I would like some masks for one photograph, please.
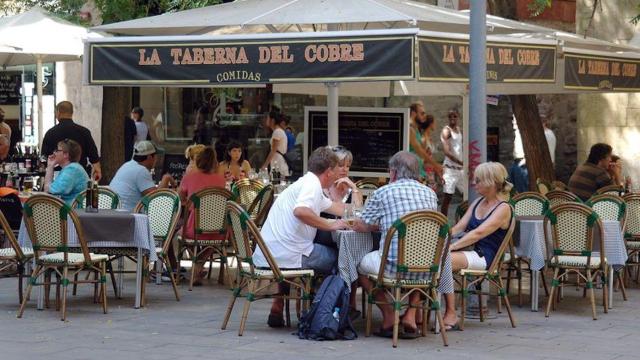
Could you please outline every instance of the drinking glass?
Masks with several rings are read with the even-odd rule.
[[[23,184],[23,191],[28,194],[30,194],[33,190],[34,185],[34,181],[33,177],[29,176],[27,177],[25,177]]]
[[[343,220],[345,220],[349,226],[353,226],[355,222],[354,213],[354,208],[352,204],[345,204],[345,206],[343,216]]]

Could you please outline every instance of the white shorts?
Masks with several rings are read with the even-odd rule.
[[[361,261],[358,267],[358,272],[361,274],[378,274],[380,268],[381,260],[381,253],[378,249],[365,255]]]
[[[462,252],[465,256],[467,260],[468,265],[467,265],[466,269],[473,270],[485,270],[486,268],[486,260],[484,257],[480,257],[478,253],[475,251],[462,251]]]
[[[444,182],[443,188],[443,192],[447,194],[454,194],[456,187],[461,194],[465,193],[464,192],[463,185],[463,178],[464,174],[462,169],[459,170],[446,167],[444,167],[443,179],[445,183]]]

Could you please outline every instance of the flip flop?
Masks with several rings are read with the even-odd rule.
[[[283,318],[283,315],[279,314],[269,314],[267,323],[269,327],[274,328],[281,328],[285,326],[285,322]]]
[[[463,331],[462,327],[461,329],[459,323],[457,323],[453,325],[445,325],[445,331],[449,332],[452,331]]]
[[[380,328],[379,331],[375,332],[374,333],[375,336],[386,338],[393,338],[393,328],[387,329]]]
[[[415,329],[410,329],[404,328],[403,332],[400,333],[399,336],[400,339],[415,339],[420,337],[420,334],[417,328]]]

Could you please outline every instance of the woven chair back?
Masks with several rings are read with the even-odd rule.
[[[514,216],[514,210],[511,206],[510,213],[510,223],[507,231],[501,243],[492,262],[489,266],[487,270],[488,274],[494,274],[500,271],[501,265],[503,261],[503,256],[506,250],[512,243],[512,238],[515,227],[516,222]],[[510,254],[514,255],[515,251]]]
[[[379,188],[378,181],[376,178],[363,178],[365,179],[358,180],[355,184],[358,189],[364,189],[375,190]]]
[[[515,216],[535,216],[544,215],[549,207],[549,202],[545,196],[539,193],[535,192],[523,192],[515,195],[511,200],[511,204],[514,208]]]
[[[460,203],[456,209],[455,214],[455,222],[457,223],[464,215],[467,211],[469,207],[469,203],[468,200],[464,200],[464,201]]]
[[[593,197],[586,202],[586,205],[590,206],[602,220],[613,221],[619,221],[623,227],[624,226],[626,210],[626,205],[623,199],[619,195],[601,194]]]
[[[24,255],[20,246],[13,232],[9,223],[6,218],[2,212],[0,212],[0,222],[1,228],[4,233],[6,239],[8,239],[10,245],[14,250],[18,259],[23,259]]]
[[[562,204],[570,202],[574,202],[581,203],[581,200],[574,194],[570,192],[562,190],[555,190],[547,192],[546,196],[549,202],[550,207],[556,206]]]
[[[194,213],[194,224],[196,237],[199,234],[224,234],[226,231],[226,202],[235,198],[231,192],[225,189],[213,187],[209,187],[192,194],[189,200],[189,207]]]
[[[159,189],[149,194],[144,196],[134,209],[134,213],[142,213],[148,216],[150,227],[155,240],[163,245],[167,240],[171,240],[175,231],[180,216],[181,206],[181,202],[180,197],[176,191],[168,189]]]
[[[255,217],[254,221],[256,225],[261,227],[265,221],[272,204],[274,200],[274,189],[273,185],[267,185],[261,189],[258,195],[248,209],[248,213]]]
[[[393,236],[397,233],[397,278],[402,279],[405,274],[416,272],[429,272],[433,274],[432,281],[439,279],[442,252],[450,237],[447,217],[437,211],[423,210],[408,213],[396,220],[388,231],[386,237],[383,259],[387,259]],[[384,261],[380,269],[380,279],[384,276]]]
[[[252,180],[245,178],[235,182],[232,187],[232,192],[236,197],[236,199],[240,205],[242,205],[245,209],[249,209],[262,190],[266,186],[261,182],[256,180]],[[257,213],[248,212],[253,216],[256,216]]]
[[[628,237],[640,238],[640,194],[630,193],[631,194],[626,194],[623,198],[626,204],[626,213],[625,234]]]
[[[593,246],[593,230],[595,225],[602,232],[601,222],[595,211],[586,205],[577,203],[567,203],[551,207],[547,213],[545,219],[545,226],[551,224],[552,243],[553,255],[567,255],[590,256]],[[601,245],[600,249],[603,250],[602,241],[603,236],[600,236]]]
[[[597,190],[596,193],[597,195],[606,194],[613,195],[622,196],[624,192],[624,187],[619,185],[608,185]]]
[[[105,186],[99,186],[98,205],[98,209],[117,209],[119,205],[119,197],[114,191],[109,188]],[[77,196],[72,205],[72,209],[84,209],[86,206],[86,189]]]
[[[41,194],[30,197],[24,204],[24,214],[26,226],[34,251],[36,259],[38,259],[39,251],[50,252],[64,252],[64,262],[67,262],[68,246],[68,220],[71,220],[75,228],[79,244],[86,262],[90,260],[89,253],[80,222],[75,211],[61,200],[53,196]]]

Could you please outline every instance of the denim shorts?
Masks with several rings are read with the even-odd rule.
[[[314,247],[309,256],[302,256],[302,268],[312,269],[319,274],[326,275],[334,274],[337,266],[337,250],[333,248],[320,244],[314,243]]]

